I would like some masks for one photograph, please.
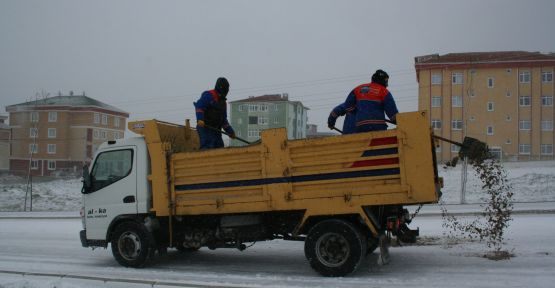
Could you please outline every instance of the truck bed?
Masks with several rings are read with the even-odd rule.
[[[138,122],[130,123],[130,129],[145,136],[152,164],[152,173],[153,211],[157,216],[244,213],[257,212],[299,210],[305,211],[305,216],[359,213],[364,206],[434,203],[438,201],[439,187],[430,127],[426,111],[397,114],[398,127],[390,130],[298,140],[287,140],[287,134],[284,128],[262,131],[260,143],[244,147],[226,148],[198,151],[198,142],[191,128],[167,129],[159,122],[142,121],[142,129],[132,129]],[[187,152],[175,152],[176,147]],[[169,143],[163,139],[173,139]],[[175,139],[186,139],[181,142]]]

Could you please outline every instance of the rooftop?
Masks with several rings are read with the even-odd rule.
[[[443,55],[435,54],[421,56],[415,57],[415,65],[426,64],[452,64],[485,63],[516,62],[553,61],[555,64],[555,56],[553,53],[547,54],[543,54],[539,52],[515,51],[495,51],[493,52],[479,52],[457,53],[451,53]]]
[[[108,110],[125,114],[128,116],[129,113],[122,110],[113,106],[109,105],[95,99],[91,98],[87,96],[79,95],[73,96],[58,96],[32,101],[6,106],[6,111],[16,111],[22,108],[26,108],[30,106],[37,106],[41,107],[50,106],[59,106],[82,107],[96,107]]]
[[[247,98],[239,100],[232,101],[229,103],[242,103],[263,102],[283,102],[300,103],[305,109],[309,109],[306,107],[299,101],[290,101],[287,93],[282,93],[284,94],[270,94],[259,96],[250,96]]]

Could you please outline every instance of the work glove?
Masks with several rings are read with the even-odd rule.
[[[229,133],[229,137],[233,139],[237,138],[236,137],[236,134],[235,133],[231,133],[230,135]]]
[[[197,122],[197,126],[200,127],[205,127],[205,122],[202,120],[198,120]]]
[[[333,117],[330,113],[330,116],[328,118],[328,125],[329,129],[333,130],[333,129],[335,126],[336,121],[336,117]]]

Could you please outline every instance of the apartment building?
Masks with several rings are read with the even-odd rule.
[[[10,148],[10,139],[11,131],[9,127],[6,123],[8,116],[0,115],[0,173],[7,172],[9,168],[9,158],[11,149]]]
[[[492,153],[504,161],[553,159],[554,133],[553,129],[554,111],[553,99],[555,88],[553,77],[555,65],[555,56],[551,54],[544,54],[537,52],[515,51],[505,52],[485,52],[437,54],[415,57],[415,67],[419,89],[418,104],[419,110],[429,110],[430,123],[436,134],[461,142],[465,136],[473,137],[487,143]],[[447,161],[457,155],[459,148],[455,145],[441,142],[438,151],[438,160]]]
[[[284,127],[287,129],[288,139],[299,139],[307,137],[307,123],[308,119],[307,112],[309,109],[303,105],[300,101],[290,101],[287,93],[283,94],[278,94],[258,96],[250,96],[249,98],[230,102],[230,113],[229,117],[230,123],[234,129],[237,136],[251,142],[260,139],[260,132],[266,129]],[[237,140],[232,140],[230,146],[241,146],[245,144]]]
[[[130,116],[127,112],[84,95],[59,96],[7,106],[5,111],[9,112],[10,126],[12,133],[11,143],[12,151],[10,158],[10,173],[26,175],[30,171],[32,175],[46,176],[68,174],[79,174],[83,165],[91,160],[98,146],[105,141],[123,138],[126,127],[126,119]]]

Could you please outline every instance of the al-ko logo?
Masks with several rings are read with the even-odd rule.
[[[87,212],[87,218],[102,218],[107,217],[107,209],[103,208],[100,208],[96,209],[89,209]]]

